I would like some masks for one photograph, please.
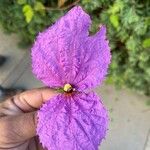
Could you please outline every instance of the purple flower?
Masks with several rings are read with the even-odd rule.
[[[44,148],[45,147],[49,150],[97,150],[99,145],[104,137],[105,137],[108,126],[108,116],[107,111],[98,96],[93,92],[87,92],[87,90],[101,84],[105,77],[111,57],[108,42],[106,39],[106,30],[105,26],[100,26],[100,30],[94,35],[90,36],[88,31],[91,24],[90,16],[84,12],[80,6],[77,6],[72,9],[64,16],[57,21],[54,25],[50,27],[42,33],[39,34],[32,49],[32,62],[33,72],[39,80],[43,81],[49,87],[61,90],[62,92],[45,103],[38,112],[38,118],[37,133]]]

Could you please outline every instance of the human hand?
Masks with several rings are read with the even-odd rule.
[[[37,137],[36,136],[36,128],[37,120],[36,113],[37,109],[39,109],[44,102],[52,97],[58,93],[52,89],[46,88],[38,88],[40,89],[35,89],[24,92],[6,100],[6,101],[0,103],[0,150],[8,149],[11,150],[43,150],[43,149],[39,142]]]

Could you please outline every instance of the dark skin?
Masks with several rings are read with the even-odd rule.
[[[42,105],[42,104],[52,97],[58,94],[55,90],[47,88],[38,88],[40,89],[35,89],[24,92],[8,99],[3,102],[0,103],[0,150],[44,150],[39,142],[37,137],[36,134],[37,115],[37,111]]]

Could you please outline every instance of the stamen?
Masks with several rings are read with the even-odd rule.
[[[66,92],[73,92],[75,89],[71,86],[73,85],[71,85],[68,83],[64,85],[63,90]]]

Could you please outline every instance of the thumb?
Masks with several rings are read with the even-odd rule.
[[[1,137],[0,139],[0,143],[8,144],[17,142],[21,142],[31,138],[35,136],[36,134],[36,123],[37,121],[36,116],[36,112],[31,112],[29,113],[25,113],[14,116],[10,116],[2,117],[0,120],[0,132]]]
[[[17,143],[31,138],[35,136],[36,132],[36,110],[41,107],[43,103],[50,99],[52,97],[58,94],[55,90],[47,88],[41,88],[39,89],[35,89],[24,92],[9,99],[1,103],[0,104],[0,145],[6,145],[12,143]]]

